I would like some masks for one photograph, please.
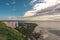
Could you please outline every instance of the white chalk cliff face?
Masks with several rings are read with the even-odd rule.
[[[27,11],[24,16],[35,16],[39,15],[40,16],[45,15],[43,16],[48,15],[52,14],[50,15],[56,14],[60,14],[60,0],[43,0],[43,2],[42,3],[38,3],[34,5],[32,10]],[[35,0],[35,1],[32,2],[34,3],[39,0]]]

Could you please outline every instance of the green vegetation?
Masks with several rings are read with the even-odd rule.
[[[19,31],[18,33],[18,31],[7,26],[6,25],[6,24],[0,22],[0,40],[25,40],[24,34],[23,36]]]
[[[0,40],[27,40],[27,37],[32,34],[32,33],[34,29],[37,25],[38,24],[32,23],[19,23],[19,27],[17,27],[14,29],[9,27],[5,24],[1,22],[0,23]]]
[[[32,23],[19,23],[19,27],[16,27],[16,31],[17,30],[23,34],[27,37],[29,37],[32,33],[34,29],[37,25],[38,24]]]

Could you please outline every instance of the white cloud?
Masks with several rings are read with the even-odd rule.
[[[33,6],[33,9],[37,11],[44,9],[48,7],[53,6],[59,3],[60,1],[58,0],[43,0],[46,2],[42,3],[38,3]]]
[[[17,17],[15,16],[10,16],[5,19],[7,20],[17,20]]]
[[[54,6],[55,5],[59,3],[60,3],[60,0],[32,0],[31,2],[32,4],[36,2],[37,2],[36,4],[35,3],[32,9],[33,10],[28,10],[25,14],[25,16],[28,16],[26,15],[31,16],[35,15],[36,13],[37,12],[48,7]],[[40,3],[36,1],[42,1],[42,3]],[[33,11],[35,13],[30,12]],[[30,15],[28,15],[29,13]],[[32,15],[32,14],[33,14],[34,15]]]
[[[33,0],[29,3],[32,4],[38,0]]]
[[[46,3],[56,3],[60,2],[60,0],[45,0]]]
[[[9,6],[11,4],[8,3],[6,3],[4,4]]]
[[[14,8],[11,10],[15,11],[18,9]]]
[[[35,2],[35,4],[40,2],[41,3],[45,2],[42,0],[32,0],[30,3],[32,6]]]
[[[34,10],[38,11],[42,9],[46,8],[50,5],[48,5],[44,3],[37,3],[39,4],[35,4],[33,8]],[[42,4],[43,4],[43,5],[42,6]]]
[[[26,7],[26,4],[24,4],[24,7]]]
[[[24,16],[32,16],[36,13],[32,10],[31,11],[27,11]]]
[[[37,1],[38,0],[33,0],[30,2],[34,2],[33,3]]]
[[[14,5],[16,2],[14,1],[10,4]]]
[[[13,5],[17,2],[14,1],[10,3],[8,3],[8,2],[4,4],[7,5],[9,6],[10,4]]]

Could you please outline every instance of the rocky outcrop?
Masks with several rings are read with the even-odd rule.
[[[53,34],[49,32],[43,28],[37,26],[37,28],[36,26],[32,34],[28,39],[29,40],[60,40],[60,36]]]

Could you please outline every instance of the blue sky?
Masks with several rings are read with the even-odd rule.
[[[25,12],[31,9],[33,7],[28,3],[32,0],[0,0],[0,17],[4,17],[13,16],[23,16]]]

